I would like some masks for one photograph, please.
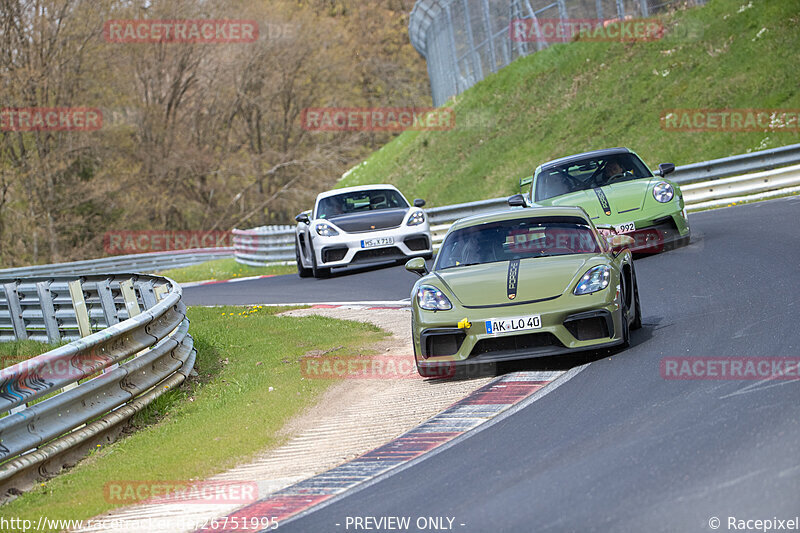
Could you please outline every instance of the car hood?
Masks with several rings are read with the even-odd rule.
[[[346,232],[365,232],[398,227],[402,224],[409,209],[410,208],[392,208],[338,216],[326,220],[338,227]]]
[[[613,184],[593,189],[578,191],[545,200],[537,203],[537,205],[548,206],[578,206],[583,208],[590,216],[595,224],[614,223],[621,223],[636,219],[636,212],[644,208],[648,193],[654,184],[657,178],[645,178]],[[603,196],[608,204],[604,206]]]
[[[435,276],[443,283],[462,305],[468,307],[485,306],[553,299],[572,289],[577,280],[586,270],[592,266],[606,262],[601,255],[589,254],[568,255],[522,259],[519,263],[518,279],[514,299],[509,299],[508,274],[510,262],[506,261],[461,267],[454,267],[434,272]]]

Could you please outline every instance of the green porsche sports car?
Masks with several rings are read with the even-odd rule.
[[[456,222],[446,234],[430,273],[423,258],[415,258],[406,263],[406,269],[421,275],[412,290],[412,335],[417,369],[422,376],[446,376],[459,366],[574,352],[629,344],[629,329],[641,327],[641,315],[636,277],[630,249],[634,239],[625,235],[602,236],[581,207],[547,207],[535,209],[518,209],[464,218]]]
[[[538,206],[580,206],[588,213],[595,225],[603,231],[613,229],[616,233],[629,235],[634,238],[633,252],[653,253],[687,244],[690,239],[690,228],[681,191],[677,184],[663,178],[676,168],[670,163],[660,164],[654,175],[638,156],[627,148],[614,148],[583,153],[547,162],[536,169],[534,175],[520,181],[520,186],[532,185],[528,197],[519,196],[510,198],[511,205]]]

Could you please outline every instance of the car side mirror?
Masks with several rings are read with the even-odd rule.
[[[427,266],[424,258],[420,257],[415,257],[406,262],[405,267],[408,271],[418,274],[420,276],[425,276],[428,272]]]
[[[510,207],[526,207],[526,202],[524,196],[521,194],[516,194],[510,197],[509,197],[507,201]]]
[[[295,220],[299,223],[301,223],[310,224],[310,220],[308,214],[306,213],[301,213],[297,215],[296,214]]]
[[[675,169],[675,165],[671,163],[663,163],[659,164],[659,169],[657,173],[659,175],[662,177],[666,176],[668,174],[672,173]]]
[[[623,250],[627,248],[631,248],[635,244],[635,240],[631,237],[627,235],[613,235],[608,238],[608,242],[615,254],[619,253]]]
[[[424,199],[415,199],[413,203],[414,206],[420,208],[422,208],[426,203]]]

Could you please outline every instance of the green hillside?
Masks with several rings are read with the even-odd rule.
[[[784,0],[711,0],[706,6],[676,12],[662,17],[667,33],[661,41],[634,43],[576,42],[554,46],[519,60],[449,102],[455,111],[456,128],[443,132],[404,132],[339,181],[338,187],[381,182],[395,183],[408,197],[424,197],[432,206],[496,197],[514,192],[519,178],[530,174],[537,165],[552,158],[603,147],[626,146],[638,152],[651,167],[667,160],[678,165],[800,142],[796,125],[794,131],[740,132],[691,132],[662,130],[660,118],[664,109],[720,109],[763,108],[800,109],[800,2]]]

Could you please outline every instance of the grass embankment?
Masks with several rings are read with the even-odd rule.
[[[137,432],[105,447],[99,448],[72,470],[53,479],[0,508],[2,516],[37,520],[42,514],[51,519],[80,519],[92,517],[116,506],[105,499],[103,488],[107,482],[125,480],[178,480],[201,479],[230,468],[265,449],[282,443],[281,429],[287,420],[315,402],[332,381],[301,379],[299,359],[310,350],[333,350],[330,356],[354,355],[384,335],[380,330],[370,325],[321,317],[292,318],[275,316],[280,308],[189,308],[190,328],[198,354],[195,368],[200,375],[176,390],[167,392],[132,421]]]
[[[490,76],[450,102],[455,111],[455,129],[442,132],[404,132],[338,183],[342,186],[387,182],[398,186],[407,197],[427,199],[429,207],[503,196],[517,192],[518,179],[531,174],[536,166],[552,158],[604,147],[626,146],[637,152],[652,167],[663,161],[679,165],[800,142],[796,126],[793,132],[702,132],[664,131],[661,126],[662,111],[673,109],[800,109],[800,88],[796,82],[800,64],[800,3],[757,0],[711,0],[706,6],[677,12],[662,18],[668,33],[660,41],[632,43],[576,42],[555,45],[520,60]]]
[[[157,274],[173,279],[180,283],[185,283],[210,280],[223,280],[265,275],[282,275],[296,272],[296,265],[277,265],[262,267],[254,267],[238,263],[232,258],[225,258],[206,262],[182,268],[166,270]]]

